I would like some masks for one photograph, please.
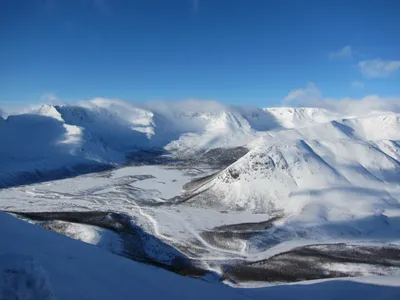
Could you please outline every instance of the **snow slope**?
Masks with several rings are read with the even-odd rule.
[[[209,285],[203,282],[178,276],[163,270],[133,262],[108,253],[97,248],[42,229],[40,227],[25,223],[5,214],[0,213],[1,231],[0,235],[4,241],[13,241],[3,245],[0,250],[0,268],[2,273],[0,287],[0,294],[7,299],[13,299],[9,296],[25,291],[18,299],[30,299],[34,292],[38,295],[44,295],[33,299],[126,299],[132,297],[139,299],[203,299],[212,295],[217,299],[247,299],[234,290],[220,285]],[[32,286],[23,276],[33,276],[37,284]],[[13,255],[14,259],[10,261],[9,257]],[[9,284],[13,279],[13,286]],[[22,274],[17,276],[12,274]]]
[[[383,279],[375,278],[368,279],[370,283],[361,283],[350,281],[328,281],[305,285],[301,284],[259,289],[235,289],[219,284],[212,284],[179,276],[172,273],[125,259],[111,254],[95,247],[68,238],[24,222],[6,214],[0,212],[0,235],[3,241],[9,241],[0,247],[0,299],[40,299],[44,300],[67,299],[125,299],[129,298],[142,299],[219,299],[293,299],[297,298],[332,299],[355,297],[361,297],[366,300],[379,298],[396,299],[400,296],[399,282],[397,277]]]
[[[338,119],[341,117],[340,114],[333,112],[320,108],[312,108],[302,107],[298,108],[294,107],[277,107],[273,108],[265,108],[264,110],[273,116],[276,120],[282,127],[287,128],[304,127],[320,123],[326,123],[330,121]]]
[[[387,237],[393,241],[399,241],[400,231],[400,188],[399,133],[399,115],[388,114],[358,118],[344,119],[298,128],[269,132],[264,136],[251,142],[248,146],[252,151],[216,175],[210,180],[192,190],[187,191],[189,195],[196,195],[189,200],[192,205],[239,211],[243,210],[267,214],[271,217],[283,216],[282,220],[276,224],[283,230],[313,238],[340,236],[354,237],[355,230],[359,236],[380,239]]]

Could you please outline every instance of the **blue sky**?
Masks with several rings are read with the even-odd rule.
[[[279,105],[291,91],[313,86],[325,96],[339,99],[344,97],[359,98],[374,94],[384,97],[398,97],[400,93],[400,1],[340,0],[313,1],[291,0],[273,1],[259,0],[6,0],[0,0],[0,83],[0,106],[58,99],[65,101],[74,101],[96,97],[107,97],[139,101],[188,99],[212,99],[230,103],[264,106]]]

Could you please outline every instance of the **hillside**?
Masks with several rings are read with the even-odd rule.
[[[277,287],[269,289],[234,289],[223,285],[182,277],[157,268],[138,263],[113,255],[95,247],[68,238],[53,232],[46,231],[37,226],[23,222],[1,212],[0,217],[0,235],[1,239],[14,242],[3,244],[0,250],[0,299],[19,299],[23,300],[34,299],[48,300],[79,299],[121,299],[132,298],[153,300],[154,299],[216,299],[220,300],[225,299],[290,299],[295,295],[301,295],[308,298],[312,295],[313,299],[337,299],[337,297],[346,297],[363,295],[363,299],[376,299],[377,295],[392,299],[399,295],[399,288],[394,285],[396,278],[389,278],[383,281],[377,278],[368,280],[376,284],[367,283],[363,284],[356,281],[340,281],[324,282],[307,285],[298,285]],[[332,289],[328,297],[321,290]]]
[[[299,128],[269,132],[246,146],[252,150],[243,157],[202,184],[189,187],[186,191],[189,203],[194,206],[213,207],[220,210],[249,211],[282,218],[276,225],[281,232],[282,240],[301,235],[310,239],[329,239],[333,237],[353,237],[355,230],[360,240],[367,237],[382,238],[387,237],[392,241],[398,241],[400,230],[398,219],[400,215],[400,171],[398,135],[399,131],[399,117],[393,113],[385,115],[345,119]]]

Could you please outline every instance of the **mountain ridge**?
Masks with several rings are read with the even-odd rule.
[[[100,165],[117,165],[125,162],[127,154],[142,149],[163,149],[180,157],[190,157],[199,152],[218,148],[245,147],[252,149],[257,146],[257,141],[268,140],[273,136],[282,140],[302,139],[307,140],[328,140],[355,139],[368,141],[373,140],[379,147],[397,157],[398,153],[395,141],[400,139],[400,115],[390,112],[375,113],[371,115],[347,116],[321,108],[296,108],[286,107],[261,109],[226,105],[221,105],[214,107],[198,107],[198,112],[176,105],[170,108],[160,107],[156,108],[136,106],[119,100],[97,98],[80,104],[70,105],[44,105],[27,113],[10,115],[0,123],[0,138],[4,141],[0,156],[3,166],[3,176],[18,176],[17,173],[49,171],[63,166],[72,167],[79,164]]]

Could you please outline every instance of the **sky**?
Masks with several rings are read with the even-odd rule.
[[[96,97],[117,98],[129,101],[204,99],[236,104],[249,104],[263,107],[294,103],[293,99],[312,97],[351,98],[358,99],[372,95],[392,99],[400,96],[400,1],[342,0],[309,1],[303,0],[67,0],[0,0],[0,107],[58,101],[72,102]]]

